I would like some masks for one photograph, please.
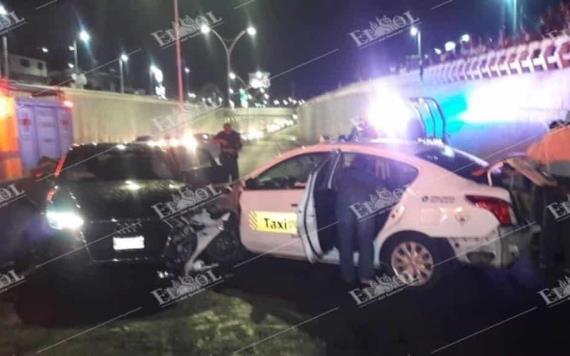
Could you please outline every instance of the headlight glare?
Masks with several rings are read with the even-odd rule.
[[[47,222],[50,227],[56,230],[65,230],[63,229],[77,230],[83,226],[84,222],[83,218],[74,212],[67,212],[49,211],[49,209],[46,213]]]

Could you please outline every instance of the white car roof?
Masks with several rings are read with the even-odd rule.
[[[408,141],[393,139],[376,139],[363,142],[325,142],[309,146],[304,146],[290,150],[278,156],[266,164],[254,170],[248,177],[255,177],[278,162],[302,154],[324,152],[330,152],[336,149],[346,152],[354,152],[374,154],[410,163],[418,161],[417,154],[437,148],[447,147],[442,143],[437,141],[433,142]]]

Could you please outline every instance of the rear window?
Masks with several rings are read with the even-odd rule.
[[[116,147],[112,147],[105,149],[93,147],[80,147],[70,151],[66,158],[61,174],[61,179],[74,182],[85,181],[109,181],[129,179],[174,179],[175,176],[166,155],[162,151],[140,147],[127,147],[120,149]]]
[[[210,167],[216,163],[213,158],[206,150],[200,149],[192,150],[188,149],[183,146],[178,146],[180,147],[172,148],[168,151],[173,155],[178,170],[183,172],[188,171],[195,169]]]
[[[471,179],[477,177],[474,173],[488,167],[486,162],[475,157],[449,147],[442,147],[428,150],[417,154],[417,156],[438,166],[454,173],[464,178]]]

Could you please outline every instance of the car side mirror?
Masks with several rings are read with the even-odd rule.
[[[182,172],[182,178],[185,183],[194,186],[203,186],[209,184],[226,184],[230,182],[230,175],[225,167],[221,166],[209,166],[211,167],[206,167],[194,169],[187,171]]]
[[[259,186],[259,182],[254,178],[250,178],[245,181],[245,187],[248,189],[257,189]]]

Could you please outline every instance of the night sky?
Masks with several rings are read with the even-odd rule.
[[[231,38],[251,23],[259,32],[253,41],[247,37],[241,40],[232,57],[234,70],[246,80],[247,73],[261,69],[276,75],[310,61],[314,61],[273,79],[271,91],[274,97],[290,96],[293,91],[297,98],[308,98],[361,79],[366,79],[386,73],[390,65],[403,60],[404,56],[415,53],[416,43],[407,31],[364,49],[359,49],[348,33],[370,27],[369,22],[377,17],[402,15],[407,10],[420,19],[425,50],[441,47],[446,40],[457,40],[464,32],[476,36],[496,36],[502,24],[509,25],[507,7],[512,0],[456,0],[432,10],[445,0],[189,0],[179,0],[180,15],[193,17],[211,11],[224,22],[216,29],[223,37]],[[82,26],[91,33],[90,55],[84,46],[80,50],[80,69],[87,70],[114,60],[122,52],[138,51],[131,56],[128,66],[127,85],[143,89],[148,88],[148,70],[151,60],[164,71],[168,97],[176,97],[176,76],[175,47],[161,48],[150,33],[171,28],[173,17],[173,0],[59,0],[49,4],[51,0],[4,0],[3,5],[27,21],[25,25],[8,33],[11,52],[46,59],[50,69],[64,69],[68,62],[73,62],[73,55],[66,47],[72,43],[74,33]],[[197,91],[207,83],[214,83],[223,88],[225,77],[225,58],[220,44],[200,34],[183,42],[182,51],[185,62],[192,70],[190,82],[191,90]],[[528,24],[548,4],[557,1],[518,0],[526,10]],[[41,53],[40,46],[47,46],[51,51],[46,55]],[[108,70],[119,65],[115,61],[104,68]]]

